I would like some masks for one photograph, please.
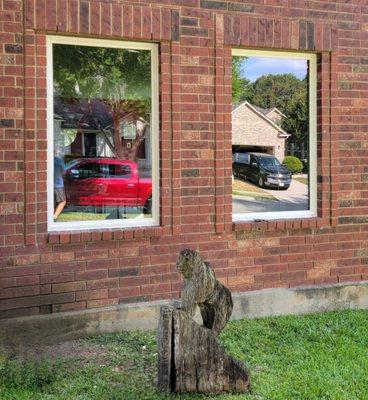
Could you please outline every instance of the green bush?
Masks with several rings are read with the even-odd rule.
[[[292,174],[299,173],[303,171],[303,165],[302,161],[298,158],[294,156],[287,156],[284,158],[283,165],[288,169],[289,169]]]

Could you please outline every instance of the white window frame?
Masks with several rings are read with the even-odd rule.
[[[237,222],[261,220],[311,218],[317,217],[317,54],[312,53],[290,52],[243,49],[232,49],[232,57],[237,56],[245,56],[262,57],[279,58],[307,60],[309,63],[309,150],[309,210],[286,211],[247,213],[232,213],[233,222]]]
[[[49,36],[46,37],[47,55],[47,226],[49,232],[62,231],[88,230],[139,227],[159,226],[159,196],[160,192],[159,187],[160,182],[159,179],[159,74],[158,45],[154,43],[132,42],[114,40],[96,39],[75,37],[55,36]],[[54,210],[54,164],[53,160],[54,148],[54,135],[53,128],[54,122],[53,75],[53,44],[60,44],[84,46],[139,50],[147,50],[151,52],[151,121],[150,128],[152,152],[152,217],[139,219],[84,221],[55,222],[53,218]]]

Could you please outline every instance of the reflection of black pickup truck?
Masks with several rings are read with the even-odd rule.
[[[233,172],[235,176],[247,179],[257,184],[261,187],[274,187],[280,189],[286,189],[290,186],[291,180],[291,172],[279,162],[275,156],[261,153],[233,153]]]

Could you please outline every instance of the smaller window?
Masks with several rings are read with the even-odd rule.
[[[317,216],[317,180],[316,109],[316,55],[312,54],[256,50],[233,50],[232,93],[233,97],[232,120],[233,188],[232,192],[233,221],[288,218],[304,218]]]
[[[121,130],[123,138],[123,139],[128,140],[134,140],[136,139],[137,131],[135,124],[122,122],[124,123],[121,124]]]
[[[249,164],[250,160],[250,156],[249,153],[234,153],[233,156],[233,162],[247,164]]]

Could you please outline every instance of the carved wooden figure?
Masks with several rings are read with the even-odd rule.
[[[180,254],[176,267],[183,276],[184,280],[184,289],[181,295],[181,310],[188,312],[193,318],[197,304],[199,306],[204,326],[210,329],[217,335],[222,331],[230,318],[233,308],[233,304],[230,290],[220,283],[216,278],[210,263],[206,262],[194,251],[185,248]]]
[[[176,265],[184,279],[184,289],[182,295],[180,310],[169,307],[161,307],[158,334],[158,389],[174,392],[246,392],[249,388],[249,374],[244,364],[227,355],[223,347],[218,340],[218,335],[225,326],[231,315],[233,304],[230,291],[216,279],[211,265],[203,260],[197,253],[191,250],[183,250]],[[200,326],[192,319],[197,305],[200,309],[204,326]]]

